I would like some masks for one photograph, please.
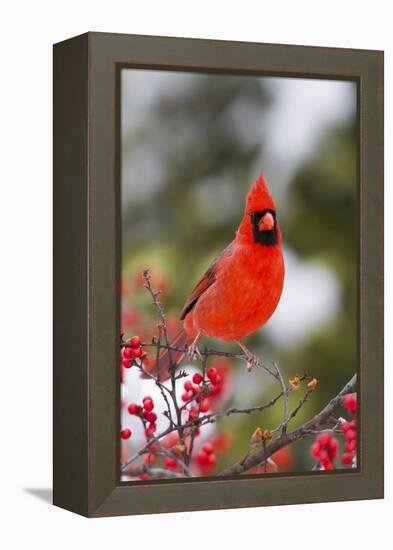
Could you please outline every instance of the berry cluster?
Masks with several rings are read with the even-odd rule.
[[[139,336],[134,336],[122,344],[121,357],[122,357],[121,361],[121,365],[125,368],[129,368],[132,366],[134,359],[141,358],[143,355],[142,343]]]
[[[183,474],[183,469],[179,463],[177,457],[180,459],[182,454],[186,447],[180,444],[179,437],[177,432],[172,432],[161,440],[161,445],[150,445],[148,453],[144,455],[144,464],[148,466],[154,465],[164,453],[162,449],[165,449],[171,453],[163,457],[162,462],[162,467],[168,470],[175,471]],[[150,478],[146,473],[138,476],[141,480]]]
[[[199,422],[207,414],[213,413],[221,406],[228,391],[232,368],[231,362],[224,357],[212,358],[207,368],[183,378],[186,373],[180,372],[176,377],[176,385],[171,395],[166,391],[166,380],[159,381],[157,385],[167,397],[164,404],[158,394],[151,397],[142,389],[141,400],[136,401],[128,400],[122,403],[122,411],[127,412],[134,417],[136,425],[132,424],[132,418],[125,421],[120,430],[121,446],[121,461],[124,466],[129,463],[123,470],[130,477],[148,479],[163,475],[160,470],[164,469],[184,475],[187,467],[193,472],[211,473],[219,455],[227,453],[232,440],[228,433],[211,431],[208,443]],[[142,273],[138,270],[137,276],[123,276],[121,283],[122,304],[121,313],[121,325],[126,330],[120,334],[120,380],[126,384],[134,382],[138,372],[128,371],[133,367],[145,374],[155,377],[156,360],[155,353],[147,354],[147,350],[157,342],[155,338],[150,341],[151,331],[156,332],[156,321],[152,326],[150,317],[135,302],[133,295],[137,290],[147,288],[152,297],[160,293],[161,298],[168,290],[168,281],[164,275],[158,272]],[[168,314],[165,320],[165,328],[169,334],[176,334],[182,325],[175,316]],[[161,425],[158,421],[157,414],[164,425],[175,422],[174,431],[160,437]],[[130,460],[129,453],[135,450],[127,445],[131,438],[137,448],[143,449],[138,458]],[[138,429],[143,428],[142,443],[139,439],[140,435]],[[125,396],[129,392],[121,392]],[[162,405],[165,410],[161,414]],[[154,279],[154,289],[151,283]]]
[[[196,453],[192,460],[193,460],[194,469],[198,472],[198,475],[211,475],[217,462],[219,455],[225,455],[228,451],[232,444],[232,435],[228,432],[222,431],[224,432],[218,432],[210,436],[208,441],[206,441],[196,449]]]
[[[185,405],[182,407],[188,412],[187,421],[192,422],[198,419],[200,414],[208,412],[211,407],[211,397],[215,395],[220,391],[222,384],[222,379],[217,369],[211,366],[206,373],[206,379],[199,373],[195,373],[193,376],[192,381],[187,380],[184,384],[184,392],[181,397],[181,398]],[[195,435],[199,435],[199,430],[195,430]]]
[[[209,371],[213,369],[217,372],[215,377],[213,373],[213,379],[209,378],[212,384],[211,393],[210,391],[209,397],[212,409],[216,408],[218,404],[222,399],[224,392],[228,389],[230,382],[231,377],[232,369],[230,362],[225,358],[217,358],[212,362],[212,366],[207,373],[209,377]]]
[[[146,438],[150,440],[153,436],[157,429],[156,423],[157,415],[154,411],[154,404],[153,399],[149,396],[145,396],[143,399],[143,406],[133,403],[128,406],[128,410],[129,414],[137,416],[140,418],[143,424]]]
[[[210,442],[205,442],[202,447],[198,452],[196,457],[196,461],[200,468],[202,474],[206,475],[213,469],[216,464],[217,460],[216,454],[214,452],[214,445]]]
[[[337,458],[338,448],[338,440],[329,432],[321,432],[317,437],[315,442],[311,447],[311,454],[317,461],[321,469],[328,470],[334,469],[334,459]]]
[[[353,466],[356,462],[357,440],[356,424],[357,402],[357,395],[355,393],[345,395],[342,399],[342,403],[349,415],[353,417],[352,421],[344,421],[341,423],[340,430],[344,437],[344,452],[341,456],[341,463],[345,466]],[[338,449],[338,441],[328,432],[320,433],[311,448],[311,454],[318,462],[321,468],[326,470],[330,470],[334,468],[333,460],[337,457]]]
[[[175,459],[169,456],[166,456],[164,459],[164,467],[167,469],[171,470],[175,470],[178,468],[178,464]]]
[[[343,434],[345,442],[344,448],[344,452],[341,458],[342,464],[345,466],[351,466],[356,462],[357,440],[356,423],[357,401],[357,397],[356,392],[352,394],[348,394],[344,396],[342,402],[348,413],[353,417],[353,421],[346,422],[341,425],[341,430]]]
[[[356,392],[351,394],[346,394],[342,399],[343,406],[347,409],[348,414],[349,414],[353,417],[357,416],[356,415],[357,409],[357,396]]]

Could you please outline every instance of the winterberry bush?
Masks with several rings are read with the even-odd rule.
[[[138,402],[122,402],[121,453],[122,480],[144,480],[203,476],[269,473],[288,470],[292,467],[291,445],[302,439],[310,438],[310,469],[317,470],[356,467],[356,422],[357,408],[355,375],[336,396],[332,398],[320,412],[301,425],[290,431],[291,422],[306,405],[318,387],[318,381],[306,373],[286,380],[277,364],[267,365],[261,363],[255,368],[262,368],[277,385],[277,391],[268,402],[245,408],[235,405],[231,389],[232,372],[231,359],[247,361],[245,356],[206,348],[201,349],[194,364],[169,368],[169,380],[161,380],[157,366],[161,350],[188,351],[170,346],[171,322],[166,316],[159,298],[160,292],[152,286],[150,273],[146,270],[137,282],[147,290],[158,317],[158,322],[153,333],[142,339],[138,334],[126,339],[121,332],[120,341],[120,379],[124,384],[124,371],[136,370],[142,378],[149,379],[156,389],[155,395],[142,395]],[[217,467],[220,457],[228,452],[234,435],[220,429],[220,419],[234,415],[255,415],[255,429],[249,434],[247,448],[235,463],[221,470]],[[260,427],[257,422],[261,412],[274,407],[281,407],[282,417],[278,425]],[[293,392],[302,392],[297,405],[291,410],[289,396]],[[135,422],[139,425],[138,433],[142,434],[137,443],[133,443],[136,433]],[[335,415],[340,408],[344,408],[347,418]]]

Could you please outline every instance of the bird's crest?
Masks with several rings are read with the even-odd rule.
[[[247,196],[246,201],[246,213],[255,212],[265,210],[271,210],[275,211],[276,207],[273,199],[271,195],[268,187],[262,174],[257,178],[257,179],[250,190]]]

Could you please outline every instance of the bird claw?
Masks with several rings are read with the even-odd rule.
[[[238,341],[238,345],[240,346],[244,353],[245,357],[247,361],[247,367],[246,365],[247,372],[251,372],[254,367],[258,367],[262,365],[261,364],[260,359],[249,350],[242,342]]]
[[[246,355],[247,360],[246,371],[250,373],[254,367],[258,367],[261,365],[260,361],[258,357],[252,354],[248,355]]]
[[[187,358],[191,360],[198,359],[202,359],[202,355],[195,342],[188,347],[186,354]]]

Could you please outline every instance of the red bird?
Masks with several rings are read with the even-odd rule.
[[[243,343],[242,339],[262,327],[270,319],[278,304],[282,293],[284,278],[284,264],[281,246],[281,234],[276,215],[276,207],[262,174],[256,181],[247,195],[244,215],[234,239],[229,245],[214,261],[195,287],[184,306],[180,316],[183,321],[183,328],[171,342],[171,346],[183,348],[188,347],[187,355],[191,357],[199,351],[196,346],[201,335],[239,343],[247,358],[249,369],[259,361]],[[161,380],[167,378],[170,365],[177,366],[184,356],[184,352],[172,351],[163,350],[159,359],[159,371]]]

